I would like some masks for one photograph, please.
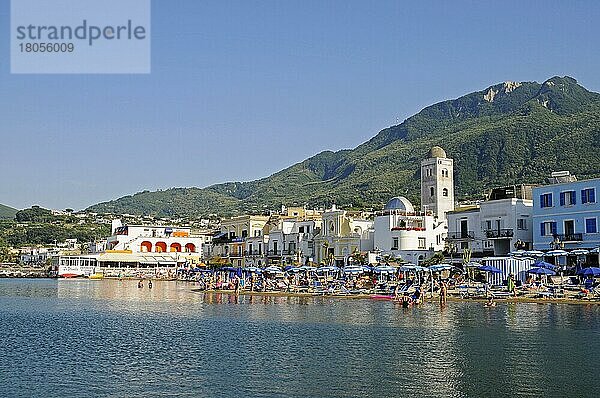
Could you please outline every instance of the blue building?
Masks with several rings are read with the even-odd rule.
[[[600,205],[599,201],[600,187],[600,178],[581,181],[576,181],[566,172],[552,174],[555,183],[534,188],[533,193],[534,206],[533,211],[533,233],[534,249],[545,251],[558,248],[566,250],[579,249],[594,249],[600,247]]]

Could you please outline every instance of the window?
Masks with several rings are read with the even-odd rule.
[[[306,228],[306,233],[310,233],[310,226],[307,225]]]
[[[447,188],[443,188],[443,195],[444,197],[448,197],[448,190]]]
[[[418,240],[418,248],[421,249],[426,249],[426,238],[422,237],[419,237]]]
[[[230,232],[229,234],[229,238],[232,239],[234,239],[236,235],[235,236],[235,232]]]
[[[442,177],[448,177],[449,175],[449,173],[447,169],[442,169],[442,173],[441,171]]]
[[[595,218],[586,218],[585,223],[586,233],[590,234],[591,233],[597,233],[597,219]]]
[[[553,207],[552,206],[552,193],[546,193],[548,194],[544,194],[540,195],[540,204],[541,208]]]
[[[541,236],[552,236],[556,234],[557,228],[557,223],[552,221],[550,222],[545,222],[541,223]]]
[[[523,218],[519,218],[517,221],[517,229],[520,230],[527,230],[527,220]]]
[[[573,220],[565,220],[564,223],[564,234],[567,235],[573,235],[575,232],[575,224]]]
[[[492,228],[492,222],[491,220],[487,220],[486,223],[486,230],[491,230]]]
[[[244,238],[248,237],[248,231],[246,230],[242,230],[241,237]]]
[[[253,248],[253,247],[252,243],[249,243],[248,246],[248,253],[251,254],[252,254]]]
[[[568,206],[575,205],[576,203],[576,195],[575,191],[566,191],[560,193],[560,205],[563,206]]]
[[[304,233],[304,226],[300,226],[299,229],[299,233]]]
[[[469,242],[461,242],[461,248],[462,250],[466,250],[469,249]]]
[[[435,191],[433,187],[430,187],[430,196],[431,196],[433,197],[435,193]]]
[[[594,203],[596,202],[595,197],[595,188],[589,188],[581,190],[582,202],[583,204],[590,203]]]
[[[399,239],[395,237],[394,236],[391,250],[398,250],[398,247]]]

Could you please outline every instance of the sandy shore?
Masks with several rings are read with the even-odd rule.
[[[341,294],[316,294],[304,292],[283,292],[279,291],[267,292],[259,292],[241,291],[238,295],[247,296],[262,296],[285,297],[300,297],[309,298],[318,297],[342,299],[363,299],[382,300],[382,298],[373,298],[371,294],[351,294],[347,295]],[[545,298],[523,297],[511,297],[507,298],[497,298],[493,300],[497,303],[526,303],[549,304],[600,305],[600,300],[586,299],[562,298]],[[454,295],[448,295],[448,301],[457,302],[476,302],[485,303],[487,300],[483,298],[464,298]],[[236,295],[232,290],[205,290],[192,288],[191,291],[198,293],[214,293],[232,295]],[[435,295],[432,297],[427,295],[424,302],[432,302],[437,303],[440,297]]]

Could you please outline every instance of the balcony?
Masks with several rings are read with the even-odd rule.
[[[281,250],[268,250],[267,254],[269,255],[267,256],[280,256],[281,254]]]
[[[511,239],[514,235],[514,230],[512,229],[496,229],[492,230],[487,230],[485,231],[487,239]]]
[[[554,234],[553,237],[555,241],[565,242],[578,242],[583,241],[583,234],[581,233],[571,233],[569,234]]]
[[[475,239],[475,235],[474,231],[461,231],[459,232],[448,232],[447,240],[471,240]]]

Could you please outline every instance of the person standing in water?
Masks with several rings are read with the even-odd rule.
[[[151,279],[148,283],[148,288],[151,289],[152,289],[153,285]]]
[[[510,274],[507,281],[508,292],[512,294],[515,298],[516,296],[516,285],[515,283],[513,274]]]
[[[445,305],[447,302],[447,289],[448,287],[445,281],[443,279],[440,283],[440,305]]]
[[[140,279],[138,283],[138,288],[143,288],[143,281]]]
[[[234,290],[236,295],[238,295],[240,290],[240,279],[238,275],[236,274],[234,278]]]

